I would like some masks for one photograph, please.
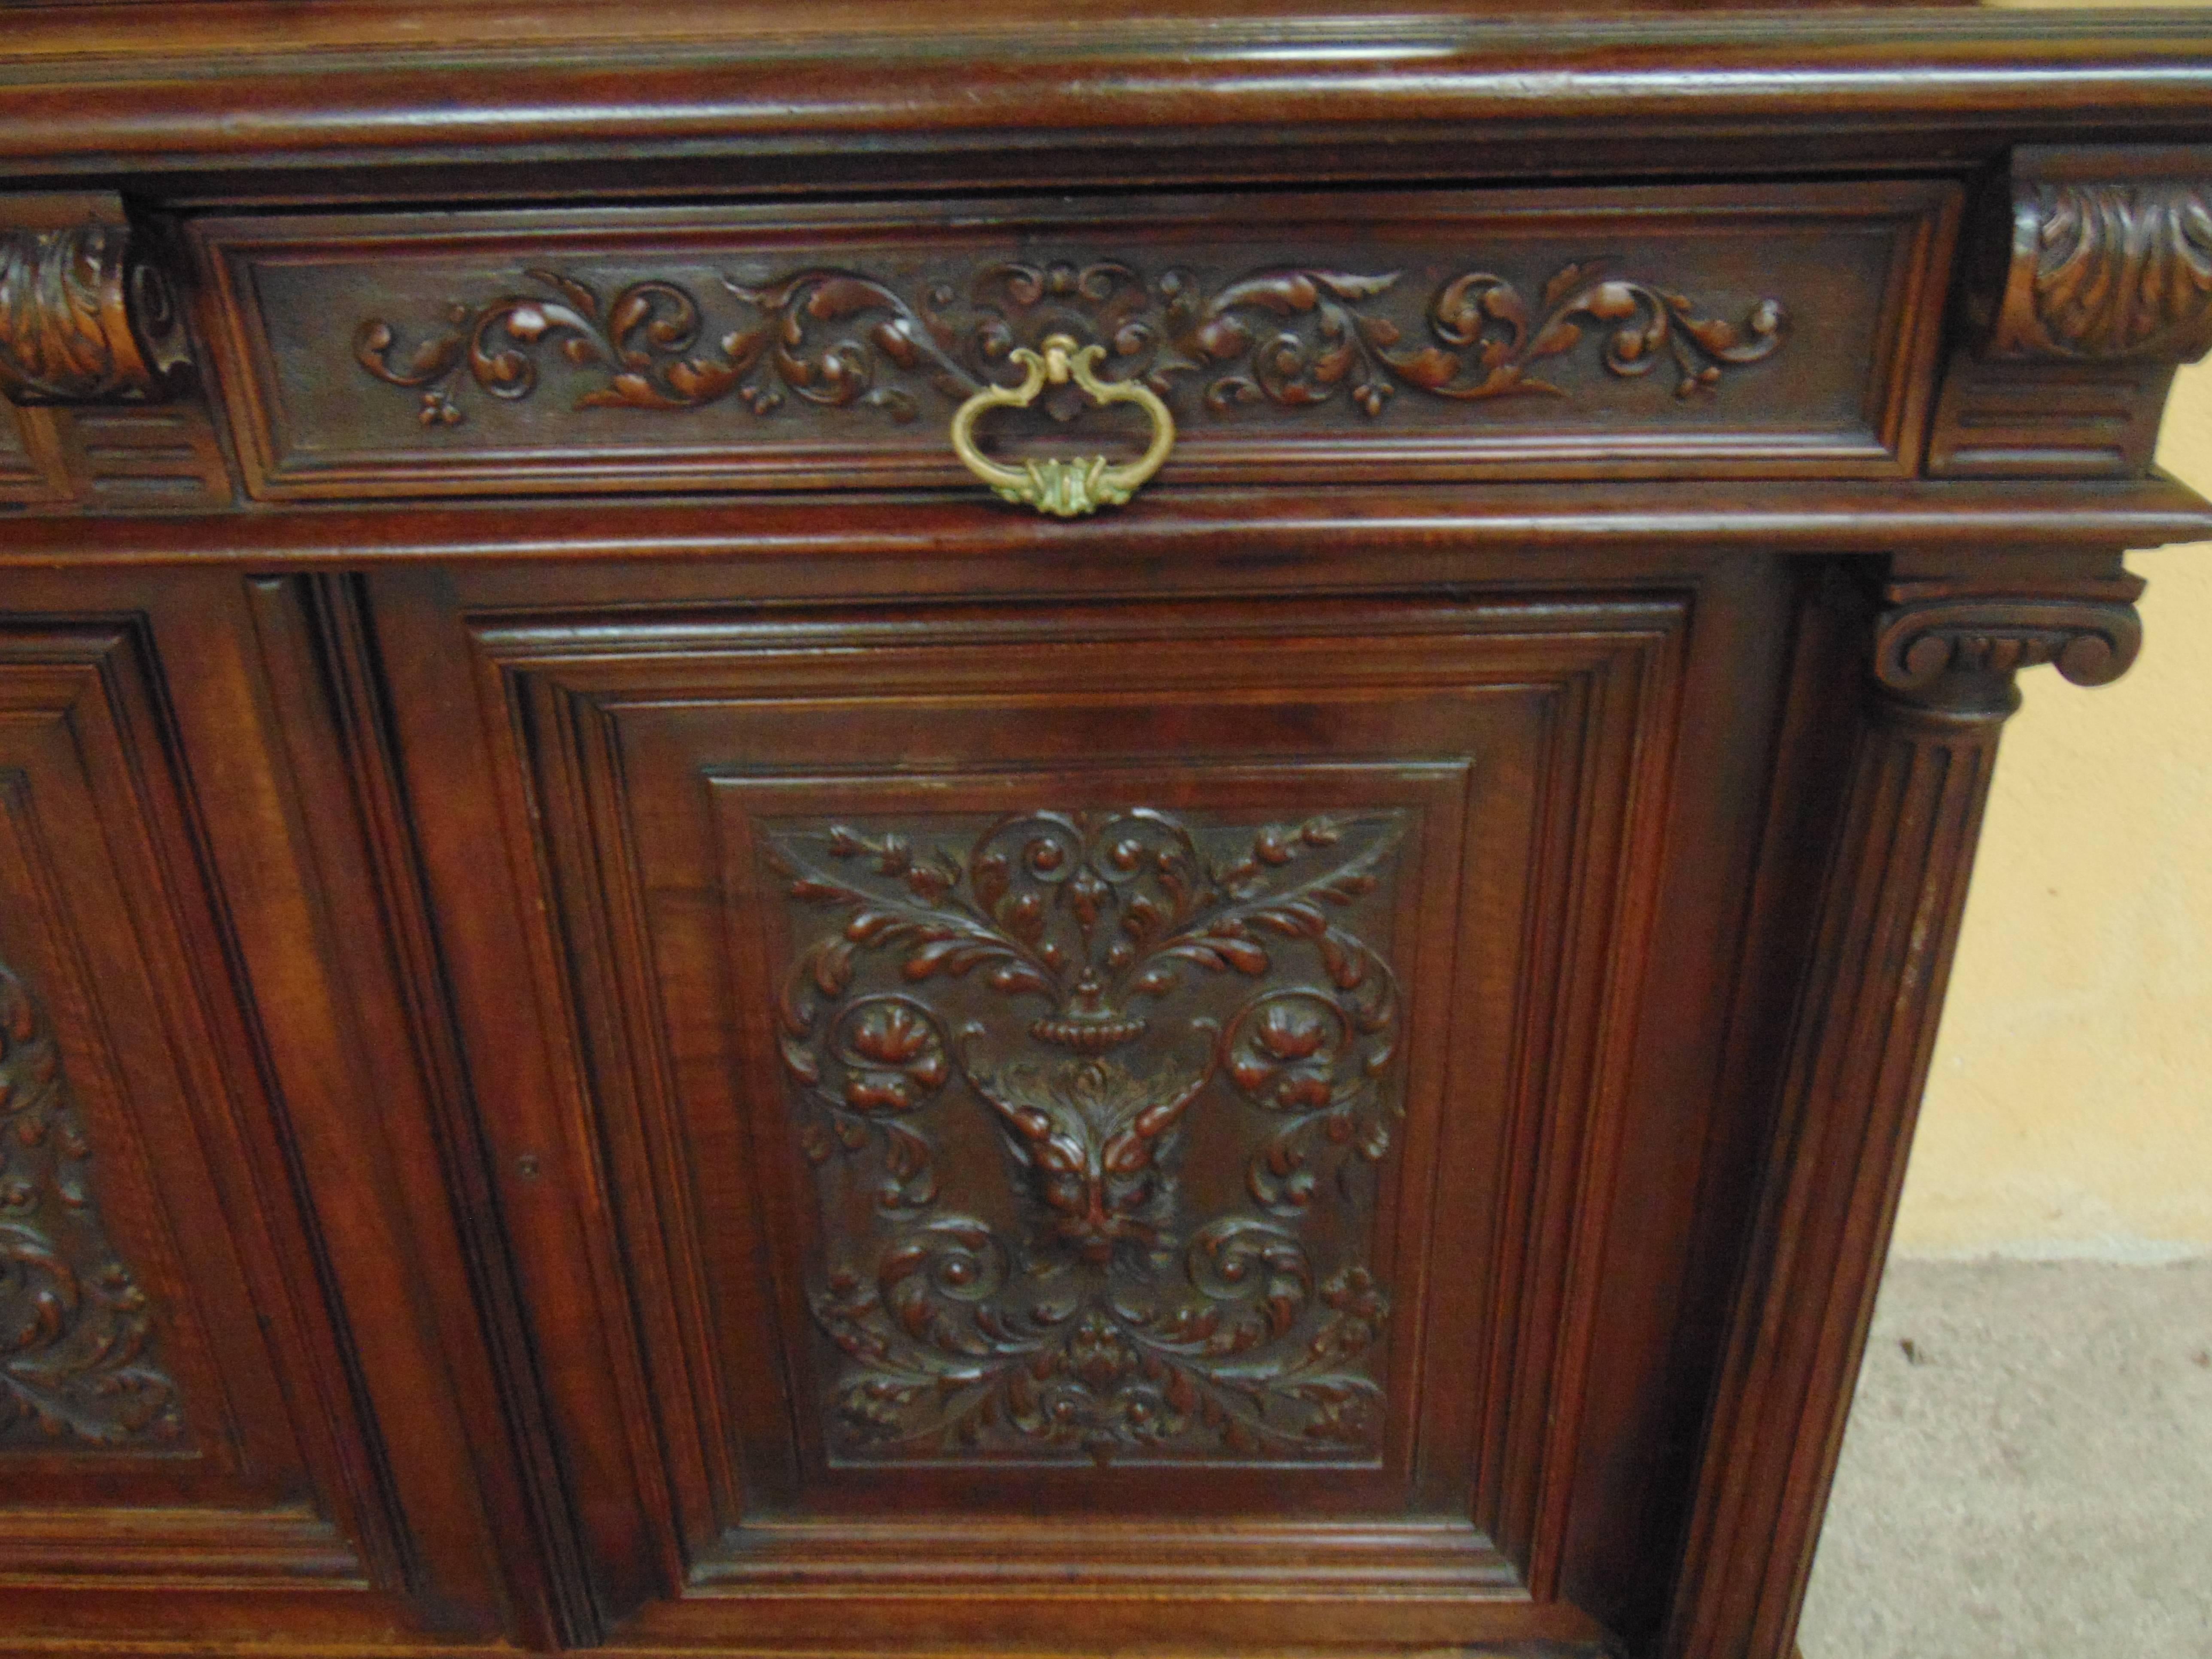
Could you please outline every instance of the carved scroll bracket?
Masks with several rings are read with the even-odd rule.
[[[2182,363],[2212,351],[2212,149],[2109,149],[2070,151],[2030,149],[2016,152],[2009,187],[2009,247],[2000,274],[1984,284],[1978,304],[1986,333],[1985,355],[2003,359]]]
[[[1935,477],[2141,477],[2150,471],[2165,399],[2175,368],[2212,349],[2212,148],[2024,148],[2014,153],[2010,173],[1985,197],[1983,229],[1969,244],[1970,270],[1962,297],[1961,329],[1944,380],[1930,434],[1926,472]]]
[[[1899,554],[1892,560],[1879,593],[1869,665],[1887,702],[2004,718],[2016,705],[2010,683],[2021,669],[2051,664],[2070,683],[2088,688],[2110,684],[2128,672],[2141,650],[2142,627],[2135,606],[2146,584],[2125,569],[2118,556],[2021,550],[1963,562],[1951,556]]]
[[[174,391],[191,359],[180,311],[167,276],[129,226],[97,216],[59,225],[24,224],[39,213],[10,214],[9,198],[0,198],[0,225],[17,226],[0,230],[0,392],[17,404],[149,403],[161,401]]]

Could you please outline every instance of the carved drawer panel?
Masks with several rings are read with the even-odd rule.
[[[1140,380],[1168,401],[1179,431],[1168,481],[1712,474],[1893,475],[1915,467],[1958,191],[1944,183],[1878,183],[1566,191],[998,202],[884,208],[744,207],[202,220],[193,227],[216,352],[255,489],[264,496],[961,483],[945,434],[955,407],[982,387],[1019,380],[1009,354],[1059,335],[1103,347],[1108,380]],[[988,441],[1015,459],[1066,447],[1077,423],[1103,446],[1143,446],[1127,409],[1096,415],[1067,387],[1033,409],[994,416]]]
[[[768,1598],[795,1638],[898,1627],[897,1596],[940,1593],[988,1560],[1002,1587],[1179,1596],[1229,1638],[1351,1639],[1368,1615],[1300,1604],[1314,1583],[1398,1600],[1397,1638],[1433,1640],[1477,1605],[1498,1638],[1587,1636],[1589,1620],[1551,1597],[1607,1215],[1598,1176],[1620,1133],[1626,1027],[1601,1028],[1600,1010],[1637,998],[1687,604],[1668,596],[1494,607],[1313,600],[1276,612],[1212,605],[751,621],[714,613],[488,614],[465,625],[496,793],[437,793],[425,826],[434,866],[483,892],[484,815],[532,825],[514,858],[524,913],[546,918],[526,956],[576,1046],[574,1084],[537,1083],[503,1035],[520,961],[479,937],[460,963],[503,1079],[492,1109],[518,1154],[567,1145],[555,1190],[605,1192],[596,1315],[577,1305],[575,1278],[542,1265],[538,1315],[567,1376],[563,1454],[607,1504],[625,1468],[643,1516],[594,1534],[610,1587],[642,1526],[684,1588],[658,1618],[726,1621],[728,1598]],[[438,647],[413,578],[394,576],[380,607],[394,635]],[[428,769],[469,740],[422,723],[408,738]],[[533,1196],[520,1212],[526,1256],[546,1258]]]

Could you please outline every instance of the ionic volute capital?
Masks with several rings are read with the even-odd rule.
[[[2016,705],[2013,678],[2021,669],[2049,664],[2075,685],[2092,687],[2111,684],[2126,672],[2140,652],[2142,627],[2134,603],[2144,586],[2140,579],[2116,571],[2109,575],[2015,589],[1920,579],[1891,581],[1873,633],[1873,677],[1892,699],[1907,705],[2000,720]]]

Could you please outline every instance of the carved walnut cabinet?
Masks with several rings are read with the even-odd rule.
[[[1303,3],[471,5],[209,3],[11,6],[0,41],[0,1610],[11,1655],[426,1656],[597,1647],[627,1655],[1527,1655],[1786,1659],[1911,1133],[1999,731],[2021,675],[2094,687],[2125,672],[2140,639],[2123,550],[2204,535],[2206,506],[2148,464],[2167,380],[2212,343],[2212,21],[2178,14],[1602,7],[1571,20],[1449,7],[1362,17]]]

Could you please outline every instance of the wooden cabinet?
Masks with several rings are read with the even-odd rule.
[[[1785,1659],[1909,1139],[1998,731],[2023,668],[2102,684],[2139,644],[2124,549],[2204,533],[2208,508],[2147,463],[2172,367],[2211,343],[2212,27],[1947,11],[1609,14],[1572,42],[1466,11],[1391,21],[1235,12],[1037,21],[981,3],[928,30],[865,4],[850,13],[43,8],[0,48],[0,1598],[15,1651],[297,1655],[1188,1653]],[[1032,495],[1046,514],[995,499],[952,440],[964,429]],[[1158,477],[1105,490],[1149,443]]]

